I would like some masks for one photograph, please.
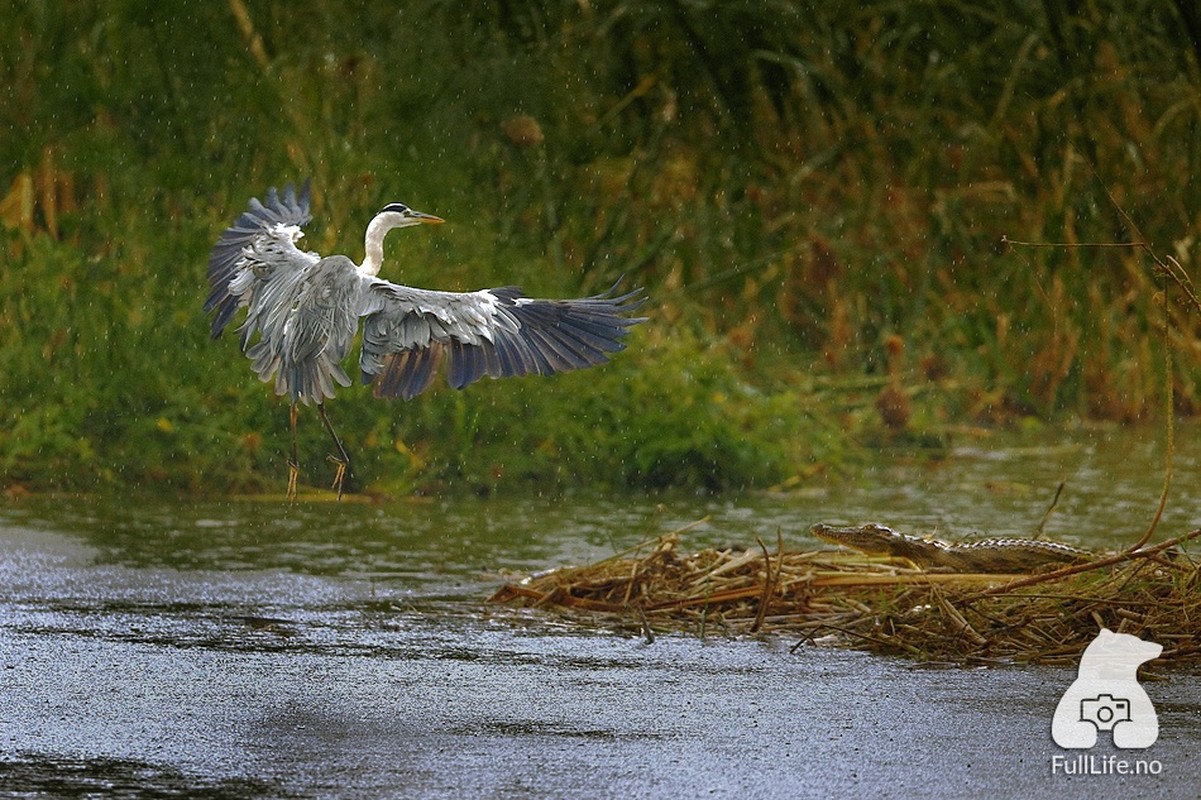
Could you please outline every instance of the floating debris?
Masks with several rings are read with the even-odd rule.
[[[654,632],[690,632],[700,636],[766,633],[799,638],[794,650],[806,645],[833,644],[907,656],[925,662],[964,664],[1035,663],[1073,663],[1102,627],[1156,641],[1164,646],[1160,661],[1176,662],[1201,659],[1201,579],[1198,564],[1182,553],[1181,545],[1201,535],[1201,528],[1158,545],[1036,574],[983,574],[925,571],[904,560],[839,551],[786,552],[781,536],[773,553],[762,541],[750,549],[707,549],[689,554],[681,552],[678,531],[594,564],[543,572],[499,589],[489,602],[521,605],[555,613],[575,623],[612,626],[653,640]]]

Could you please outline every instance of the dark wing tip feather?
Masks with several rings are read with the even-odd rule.
[[[391,354],[385,357],[382,371],[376,376],[373,392],[376,397],[399,397],[407,401],[423,392],[432,384],[442,360],[444,347],[439,343],[433,341],[430,347],[409,349]],[[364,382],[368,380],[369,375],[363,374]]]

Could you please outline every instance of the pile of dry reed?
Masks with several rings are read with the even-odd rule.
[[[908,656],[923,661],[963,664],[1028,662],[1073,664],[1102,626],[1163,644],[1162,660],[1174,662],[1201,658],[1201,579],[1198,565],[1181,552],[1182,544],[1201,535],[1200,529],[1154,546],[1040,574],[1026,575],[928,573],[905,563],[841,551],[788,552],[779,540],[774,553],[762,543],[745,551],[707,549],[689,555],[680,552],[678,532],[588,566],[552,570],[500,588],[490,602],[517,603],[558,613],[572,621],[638,630],[652,642],[656,631],[687,631],[702,636],[765,633],[798,638],[795,649],[807,644],[837,644]]]

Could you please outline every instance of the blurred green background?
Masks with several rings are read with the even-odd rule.
[[[315,207],[307,247],[361,258],[363,226],[385,202],[399,200],[449,220],[438,229],[400,232],[389,239],[383,277],[423,287],[457,289],[516,283],[537,296],[594,293],[620,277],[649,290],[648,316],[610,366],[553,378],[484,382],[459,393],[442,386],[410,403],[380,403],[363,388],[344,390],[329,408],[355,459],[352,488],[394,494],[422,491],[496,491],[511,485],[721,489],[806,481],[887,448],[935,454],[963,427],[1098,418],[1135,422],[1163,415],[1169,359],[1175,408],[1193,414],[1200,406],[1201,322],[1138,248],[1007,248],[1001,239],[1079,243],[1143,241],[1195,274],[1201,209],[1201,19],[1193,2],[1088,2],[441,2],[369,3],[233,0],[200,4],[8,2],[0,35],[0,488],[29,489],[155,486],[201,493],[278,490],[286,476],[287,404],[254,378],[232,335],[212,342],[202,310],[208,249],[253,194],[312,177]],[[328,481],[325,434],[311,414],[301,423],[305,482]]]

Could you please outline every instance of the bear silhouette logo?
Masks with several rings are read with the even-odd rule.
[[[1158,738],[1158,719],[1152,702],[1137,680],[1137,669],[1140,664],[1158,657],[1162,651],[1162,645],[1103,628],[1082,655],[1077,678],[1066,691],[1057,705],[1052,724],[1052,738],[1061,748],[1084,749],[1095,746],[1099,731],[1110,731],[1114,746],[1125,749],[1143,749],[1151,746]]]

